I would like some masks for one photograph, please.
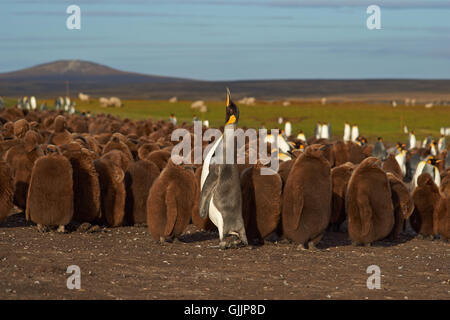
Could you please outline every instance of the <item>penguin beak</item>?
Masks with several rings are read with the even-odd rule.
[[[227,94],[227,99],[226,106],[229,107],[230,105],[231,98],[231,94],[229,89],[228,87],[226,88]]]

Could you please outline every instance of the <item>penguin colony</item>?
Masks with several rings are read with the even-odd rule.
[[[216,141],[202,164],[176,165],[170,155],[175,143],[170,140],[171,133],[178,128],[185,128],[193,134],[193,124],[150,119],[137,121],[106,115],[73,114],[59,107],[54,110],[36,110],[33,99],[20,102],[31,105],[29,109],[18,106],[0,111],[0,221],[5,220],[15,207],[25,213],[26,219],[36,224],[39,231],[54,229],[59,232],[69,232],[68,226],[83,224],[116,227],[124,225],[147,225],[151,238],[158,242],[171,241],[181,236],[191,222],[201,230],[218,231],[220,248],[252,244],[263,244],[265,240],[288,240],[303,249],[311,249],[317,246],[326,231],[345,231],[354,245],[367,245],[383,239],[395,240],[409,225],[419,237],[450,239],[450,158],[444,137],[437,142],[430,137],[419,143],[411,131],[407,142],[386,148],[381,136],[372,146],[360,135],[358,126],[346,122],[343,139],[333,139],[330,124],[317,123],[315,135],[307,139],[303,131],[293,134],[291,122],[286,122],[284,131],[277,137],[266,137],[268,153],[276,138],[279,149],[279,170],[271,175],[261,175],[261,169],[268,166],[259,162],[253,165],[217,164],[210,160],[220,143],[226,152],[228,138],[225,129],[237,129],[240,111],[228,94],[224,108],[225,120],[222,137]],[[251,148],[247,143],[245,147],[246,157],[258,151]],[[208,142],[203,142],[202,149],[206,149]],[[235,239],[227,242],[227,237]]]

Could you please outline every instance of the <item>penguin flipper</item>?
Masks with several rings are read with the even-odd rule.
[[[209,173],[205,181],[202,189],[200,194],[199,213],[199,214],[202,219],[206,219],[208,215],[209,211],[209,206],[211,198],[213,194],[213,192],[217,184],[218,175],[216,171],[217,170],[217,166],[215,165],[211,165],[210,168]]]
[[[302,187],[298,186],[295,188],[293,188],[291,194],[294,196],[284,203],[283,202],[283,206],[288,205],[292,214],[286,216],[286,221],[287,225],[292,226],[293,229],[298,229],[300,223],[300,219],[303,209],[304,201],[303,196],[303,192]]]
[[[368,197],[366,196],[361,195],[358,199],[357,201],[357,205],[359,210],[361,225],[361,237],[366,237],[369,233],[372,227],[372,218],[373,214],[372,209],[370,205],[370,201]]]
[[[166,213],[166,218],[167,216],[166,224],[164,232],[164,236],[169,237],[172,235],[175,225],[177,218],[177,201],[175,197],[172,195],[176,194],[172,185],[168,185],[170,186],[167,188],[166,197],[165,195]]]

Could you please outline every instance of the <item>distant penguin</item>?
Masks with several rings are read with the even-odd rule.
[[[431,176],[427,173],[422,173],[417,180],[417,185],[412,194],[415,208],[410,218],[410,222],[412,227],[419,235],[427,237],[433,237],[433,216],[434,210],[440,199],[440,195],[438,187],[434,182]]]
[[[65,119],[64,116],[60,115],[56,117],[54,122],[55,126],[54,132],[49,136],[48,140],[48,144],[52,144],[58,146],[70,143],[72,140],[72,136],[68,130],[67,129],[67,124]]]
[[[35,97],[33,96],[31,96],[30,99],[30,104],[31,110],[35,111],[37,108],[37,102]]]
[[[360,134],[359,133],[359,129],[357,125],[355,123],[351,128],[351,141],[356,142],[356,141]]]
[[[331,136],[331,126],[328,122],[328,124],[322,124],[322,127],[320,131],[320,138],[330,140]]]
[[[426,148],[427,147],[432,143],[433,139],[431,136],[427,136],[426,139],[425,137],[422,143],[422,148]]]
[[[13,207],[14,189],[12,174],[10,169],[6,162],[0,160],[0,222],[7,218],[10,211]]]
[[[230,164],[225,163],[227,151],[227,147],[233,146],[231,139],[234,139],[234,132],[239,119],[239,108],[232,102],[229,90],[227,90],[226,118],[225,131],[221,138],[217,140],[206,156],[202,169],[200,193],[201,192],[199,209],[200,217],[205,218],[209,216],[210,220],[218,227],[220,241],[219,245],[221,249],[227,246],[225,239],[226,235],[230,233],[236,234],[244,245],[248,245],[242,213],[242,200],[239,171],[236,163]],[[220,151],[219,147],[223,147],[223,163],[211,164],[211,160],[214,152]]]
[[[300,130],[297,135],[297,139],[302,141],[306,142],[306,138],[304,132],[301,130]]]
[[[418,184],[418,178],[421,174],[426,173],[428,173],[431,177],[434,183],[439,187],[440,185],[441,180],[439,170],[436,165],[441,161],[437,159],[433,156],[428,156],[425,160],[421,161],[418,165],[413,178],[412,184],[413,190]]]
[[[441,197],[436,208],[435,209],[433,217],[433,232],[435,236],[440,235],[440,238],[445,241],[450,241],[450,197],[448,196],[446,197]]]
[[[290,137],[292,133],[292,126],[290,121],[287,121],[285,124],[285,133],[287,137]]]
[[[314,135],[315,133],[315,139],[317,140],[321,138],[322,132],[322,124],[323,123],[319,122],[317,124],[316,122],[315,130]]]
[[[391,240],[397,239],[400,233],[403,229],[405,220],[409,218],[413,211],[414,207],[414,203],[412,198],[406,185],[402,182],[401,178],[399,178],[391,173],[387,173],[391,189],[392,201],[393,202],[395,219],[394,227],[390,236]]]
[[[345,122],[344,131],[343,141],[346,142],[350,141],[351,139],[351,127],[349,123],[347,122]],[[358,134],[359,136],[359,133]]]
[[[241,175],[241,183],[243,207],[243,216],[246,229],[246,234],[249,241],[254,241],[258,243],[263,242],[263,239],[276,231],[279,225],[281,214],[282,181],[280,176],[275,172],[272,174],[261,175],[261,165],[259,163],[253,167],[250,167],[244,170]]]
[[[382,167],[384,171],[388,173],[388,172],[391,173],[399,179],[402,180],[403,178],[403,174],[401,168],[398,163],[395,156],[391,153],[386,160],[385,162],[384,160]]]
[[[196,194],[195,177],[192,169],[185,168],[183,165],[177,165],[170,159],[168,164],[155,181],[150,190],[147,201],[147,223],[150,234],[154,240],[163,242],[179,236],[183,233],[189,223],[193,207],[194,207]]]
[[[286,154],[287,153],[291,150],[291,149],[290,145],[289,145],[284,137],[283,138],[281,131],[278,135],[277,140],[278,147],[280,151]]]
[[[416,138],[413,130],[409,133],[407,145],[407,150],[410,150],[416,147]]]
[[[383,140],[381,137],[378,137],[377,141],[374,146],[372,153],[372,156],[377,158],[383,161],[387,159],[388,154],[384,145]]]
[[[65,232],[65,226],[72,220],[74,203],[73,190],[72,168],[68,159],[63,156],[58,149],[52,149],[55,151],[36,160],[32,173],[28,193],[26,212],[26,218],[38,224],[38,230],[42,230],[43,227],[47,227],[58,226],[58,232]]]
[[[407,152],[405,149],[401,149],[397,155],[395,155],[395,159],[397,162],[401,170],[402,176],[402,177],[406,176],[406,158]]]
[[[330,226],[333,232],[339,230],[339,226],[344,222],[346,218],[345,203],[346,194],[348,182],[350,178],[355,167],[355,165],[349,162],[348,162],[336,167],[331,169],[332,189],[332,211],[330,221]]]
[[[302,155],[295,161],[284,186],[282,206],[282,224],[283,236],[299,244],[305,248],[314,248],[321,239],[325,230],[329,224],[331,213],[332,189],[331,173],[330,164],[323,154],[325,149],[330,147],[316,144],[308,147]]]
[[[348,230],[350,238],[354,245],[370,245],[372,242],[386,238],[391,232],[394,226],[395,221],[394,216],[394,209],[392,199],[390,184],[387,175],[377,164],[381,161],[374,157],[369,157],[362,162],[354,171],[349,181],[346,196],[346,210],[348,218]]]
[[[441,135],[440,139],[439,139],[437,147],[438,147],[438,151],[441,153],[442,152],[445,150],[446,150],[446,139],[444,135]]]

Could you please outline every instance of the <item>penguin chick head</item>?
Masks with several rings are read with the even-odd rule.
[[[231,124],[235,124],[237,125],[239,118],[239,110],[237,106],[235,105],[231,99],[231,94],[229,89],[227,87],[227,98],[226,111],[226,115],[225,124],[227,125]]]

